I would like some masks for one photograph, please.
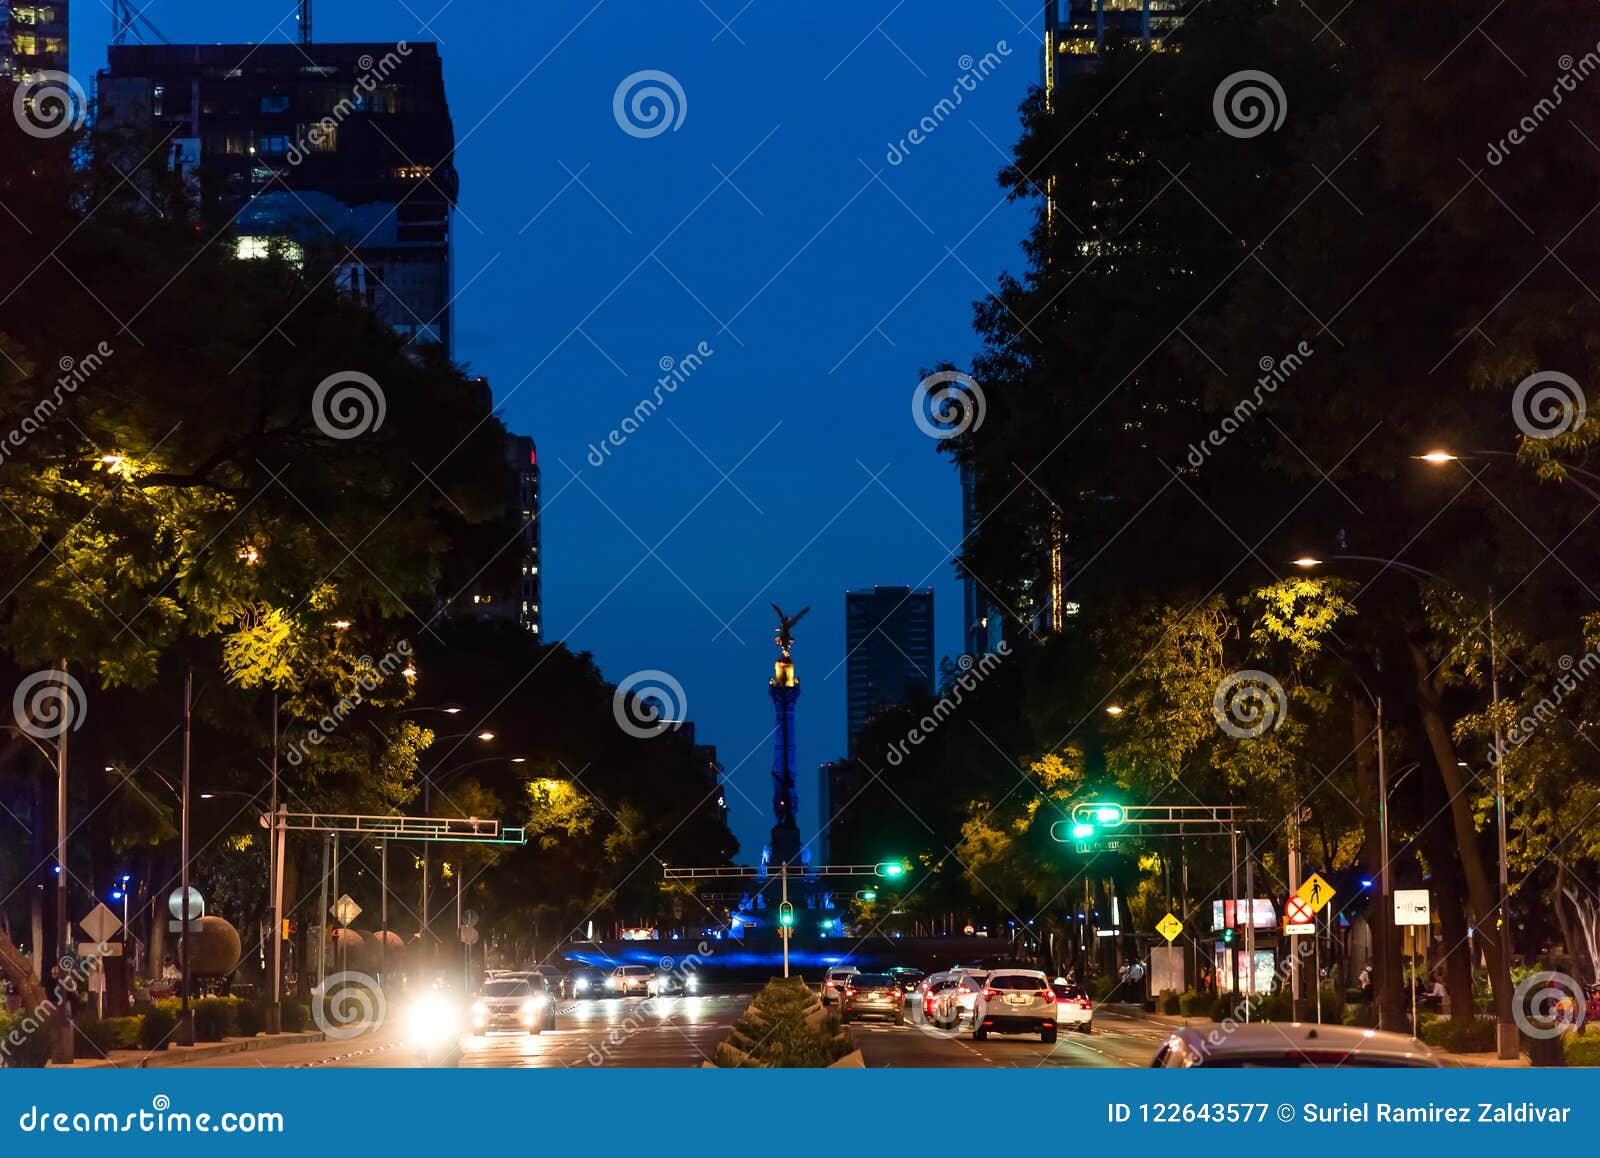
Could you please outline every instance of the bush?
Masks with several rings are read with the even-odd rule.
[[[1178,1012],[1185,1017],[1209,1017],[1213,1000],[1210,995],[1190,990],[1183,993],[1179,998],[1179,1007]]]
[[[1569,1034],[1564,1041],[1566,1064],[1570,1066],[1600,1066],[1600,1033],[1589,1032],[1580,1034]]]
[[[48,1062],[51,1051],[50,1032],[47,1024],[41,1019],[35,1019],[25,1012],[9,1017],[4,1012],[0,1012],[0,1040],[9,1043],[10,1034],[15,1031],[21,1039],[19,1044],[11,1046],[7,1052],[0,1055],[0,1066],[16,1068],[43,1068]]]
[[[733,1025],[727,1039],[717,1046],[716,1065],[726,1067],[816,1068],[829,1066],[855,1048],[849,1034],[841,1030],[837,1017],[823,1015],[817,998],[803,979],[773,979],[759,992],[749,1008]]]
[[[1294,1016],[1293,1003],[1289,994],[1285,992],[1276,992],[1261,999],[1255,1004],[1253,1017],[1262,1021],[1285,1022],[1292,1021]]]
[[[1179,1014],[1181,1010],[1181,999],[1179,994],[1172,990],[1164,990],[1159,996],[1159,1011],[1164,1014]]]
[[[1340,1016],[1340,1023],[1344,1025],[1366,1028],[1376,1028],[1378,1020],[1378,1013],[1376,1008],[1369,1004],[1347,1004],[1343,1009]]]
[[[236,1035],[238,1030],[237,1001],[233,998],[209,997],[190,1004],[194,1016],[195,1038],[197,1042],[219,1042],[227,1037]]]
[[[255,1001],[240,999],[235,999],[237,1034],[243,1037],[252,1037],[264,1031],[266,1024],[266,1013],[265,1006]]]
[[[175,1014],[166,1008],[166,1002],[158,1002],[135,1011],[141,1015],[138,1039],[139,1048],[151,1052],[164,1049],[173,1037],[177,1022]]]
[[[1230,993],[1218,993],[1211,1000],[1210,1016],[1212,1020],[1220,1022],[1234,1017],[1236,1006],[1235,1000]]]
[[[1490,1052],[1496,1048],[1496,1023],[1490,1019],[1474,1017],[1452,1017],[1447,1019],[1422,1020],[1420,1036],[1426,1044],[1451,1052],[1461,1053]]]
[[[104,1021],[90,1011],[76,1018],[74,1038],[74,1058],[93,1060],[105,1057],[115,1048],[113,1032]]]
[[[296,1033],[304,1031],[311,1019],[310,1009],[308,1004],[284,1000],[281,1007],[281,1027],[284,1032]]]

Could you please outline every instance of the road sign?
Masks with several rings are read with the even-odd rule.
[[[343,894],[330,908],[330,913],[340,925],[347,927],[357,919],[363,910],[348,894]]]
[[[191,886],[188,890],[188,903],[186,913],[182,889],[174,889],[168,897],[168,909],[174,921],[181,921],[186,918],[192,922],[196,922],[205,915],[205,903],[198,890]]]
[[[1427,926],[1431,924],[1430,896],[1427,889],[1395,890],[1394,896],[1395,923],[1399,926]]]
[[[1317,873],[1312,873],[1300,886],[1296,891],[1296,895],[1304,900],[1310,907],[1313,914],[1317,913],[1333,899],[1335,892],[1331,885]]]
[[[79,921],[79,926],[93,942],[107,942],[121,929],[122,923],[105,904],[99,903],[86,917]]]
[[[81,957],[118,957],[122,956],[123,945],[119,942],[92,942],[90,943],[78,943],[77,948],[77,954]]]
[[[1164,937],[1169,944],[1175,940],[1183,931],[1183,924],[1175,915],[1168,912],[1156,926],[1156,930]]]
[[[462,918],[462,922],[466,927],[475,928],[478,926],[480,918],[478,912],[474,909],[469,908],[464,911]]]
[[[478,930],[474,927],[466,925],[462,925],[458,931],[460,941],[465,945],[474,945],[479,939],[479,935]]]
[[[1294,936],[1311,934],[1315,932],[1314,912],[1308,901],[1298,895],[1290,895],[1284,909],[1285,935]]]

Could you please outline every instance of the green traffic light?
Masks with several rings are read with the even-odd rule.
[[[793,927],[795,923],[795,918],[792,904],[788,902],[784,902],[780,907],[779,914],[779,921],[780,925],[786,928]]]
[[[875,866],[877,873],[881,876],[888,878],[900,878],[907,870],[903,864],[896,862],[882,862]]]
[[[862,901],[871,902],[877,900],[877,891],[868,889],[863,891],[858,895]]]
[[[1232,928],[1223,930],[1223,939],[1224,943],[1232,944],[1234,937],[1234,932]]]
[[[1124,810],[1121,805],[1114,804],[1098,805],[1095,810],[1095,818],[1098,823],[1108,825],[1122,824],[1125,818]]]
[[[1071,831],[1074,839],[1083,840],[1092,838],[1095,834],[1095,826],[1091,824],[1081,823],[1075,823],[1072,827]]]

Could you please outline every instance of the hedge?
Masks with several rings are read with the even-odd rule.
[[[824,1012],[815,994],[802,978],[773,979],[760,991],[744,1014],[734,1023],[727,1038],[716,1047],[715,1065],[726,1068],[820,1068],[829,1066],[853,1050],[853,1042],[836,1017]]]
[[[1496,1023],[1493,1019],[1474,1017],[1422,1019],[1421,1037],[1425,1044],[1456,1053],[1490,1052],[1496,1049],[1497,1041]]]

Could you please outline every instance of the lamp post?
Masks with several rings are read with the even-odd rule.
[[[1509,885],[1502,730],[1500,722],[1497,639],[1495,633],[1493,588],[1488,590],[1491,693],[1491,709],[1495,719],[1495,785],[1498,855],[1498,884],[1495,908],[1497,958],[1494,983],[1497,1027],[1497,1054],[1503,1060],[1515,1059],[1520,1051],[1520,1035],[1512,1016],[1510,966]],[[1451,582],[1436,572],[1391,558],[1354,554],[1338,554],[1331,559],[1374,563],[1386,568],[1391,566],[1417,580],[1424,579],[1454,587]],[[1458,461],[1458,457],[1442,450],[1418,457],[1433,464]],[[1295,565],[1308,569],[1324,563],[1321,559],[1303,557],[1293,561]],[[1386,896],[1389,876],[1386,858],[1384,877]],[[1386,833],[1387,799],[1382,804]]]

